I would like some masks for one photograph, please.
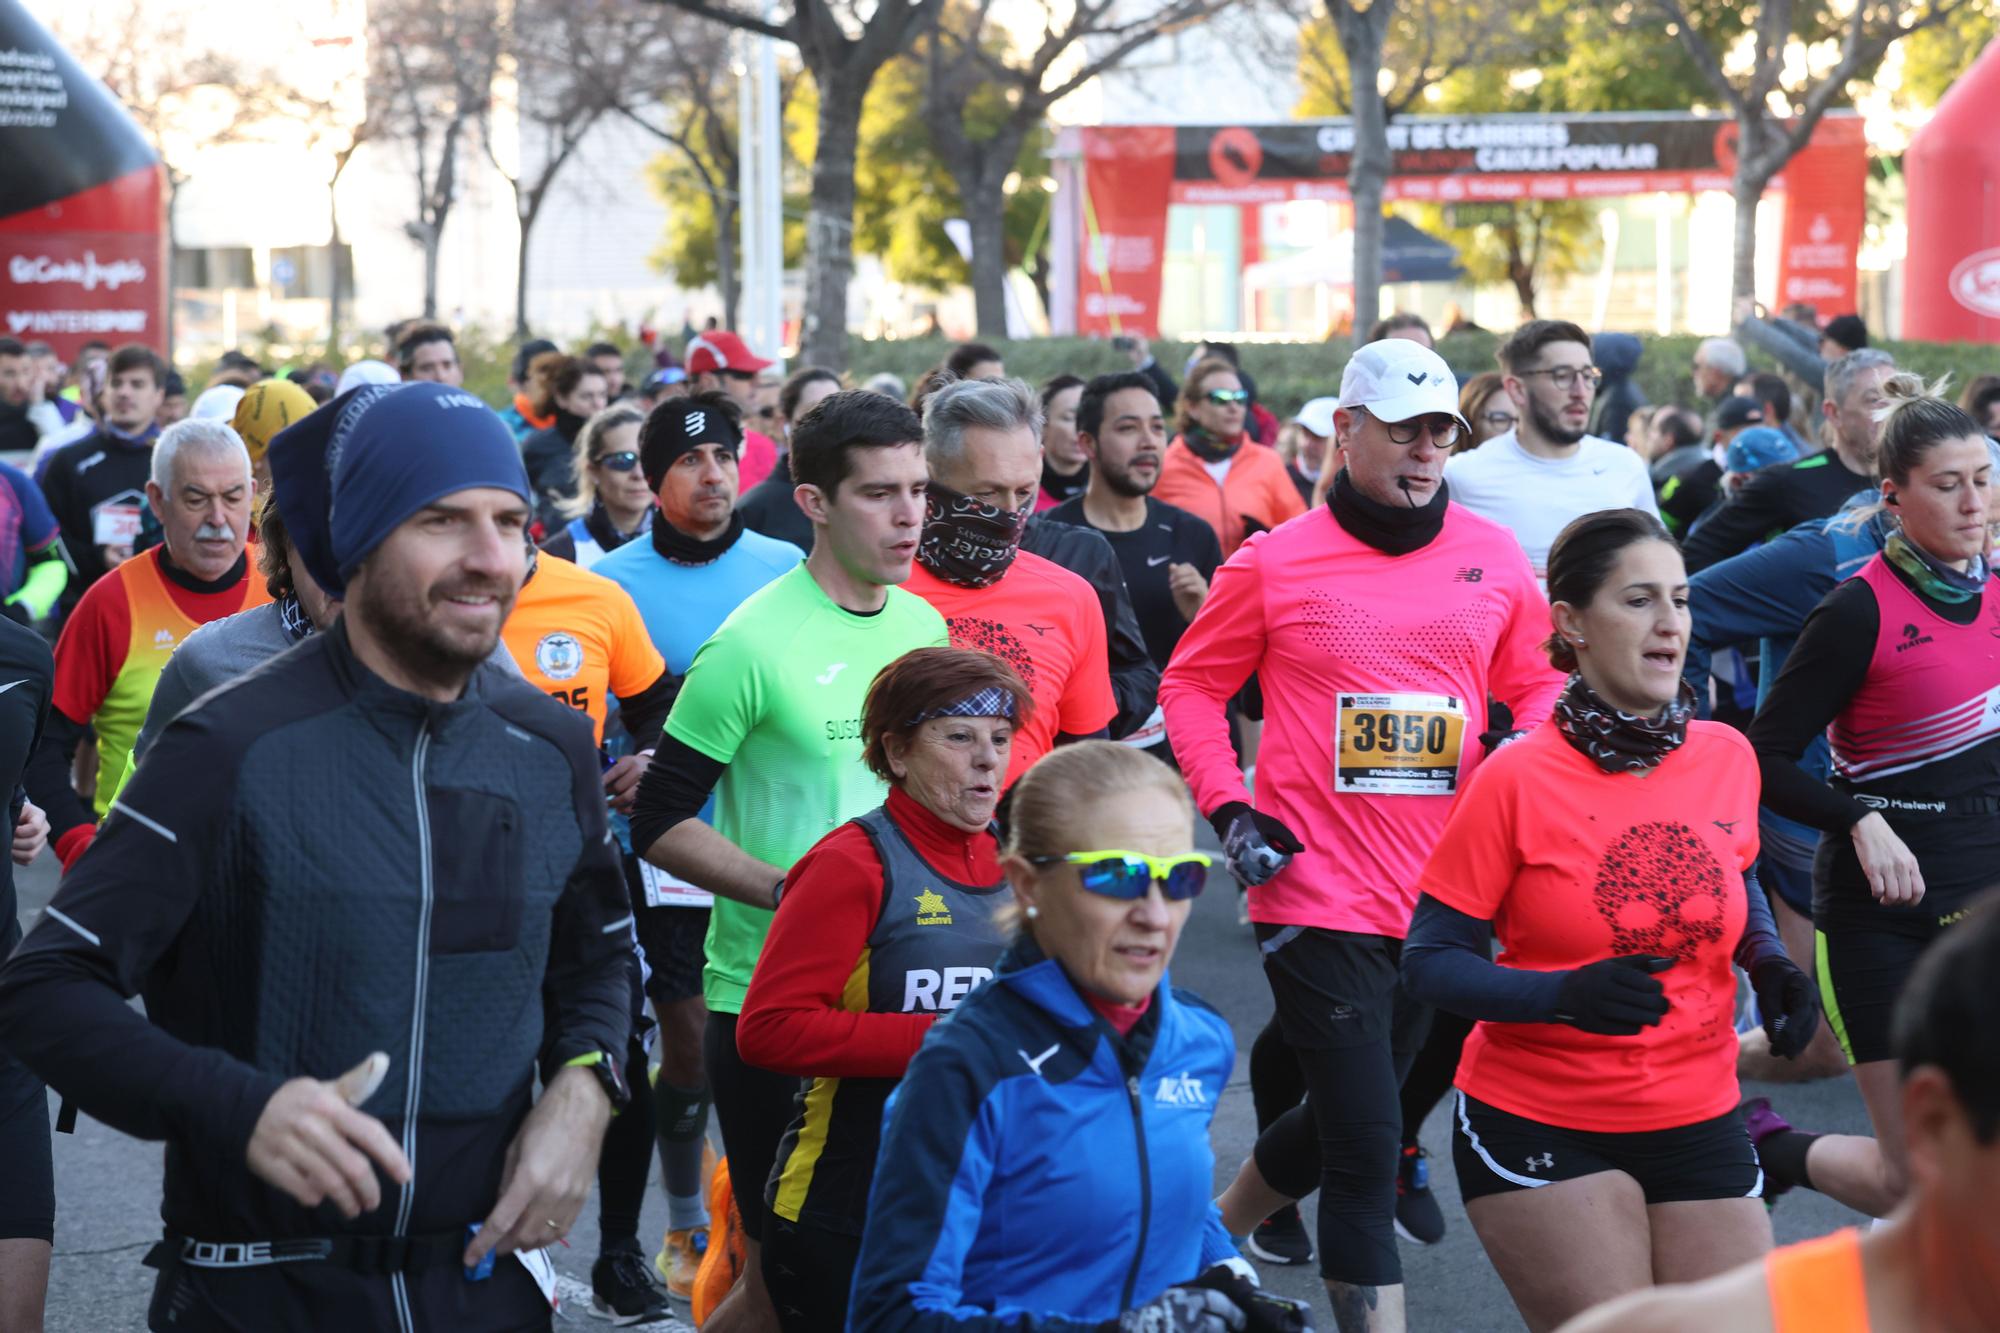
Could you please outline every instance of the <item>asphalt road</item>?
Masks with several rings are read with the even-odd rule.
[[[47,1333],[115,1333],[143,1329],[153,1275],[139,1260],[159,1234],[160,1146],[136,1142],[84,1117],[74,1136],[56,1135],[55,1162],[58,1210]],[[1176,983],[1196,991],[1232,1020],[1239,1051],[1237,1072],[1218,1108],[1214,1132],[1218,1191],[1232,1176],[1256,1137],[1247,1081],[1248,1050],[1272,1007],[1248,927],[1237,925],[1234,884],[1218,870],[1186,926],[1173,972]],[[1410,1329],[1419,1333],[1482,1333],[1523,1328],[1464,1216],[1452,1173],[1446,1111],[1441,1106],[1426,1125],[1424,1141],[1433,1153],[1433,1185],[1449,1222],[1446,1237],[1433,1248],[1403,1244]],[[1867,1133],[1866,1117],[1850,1081],[1843,1079],[1792,1088],[1765,1089],[1795,1123],[1822,1130]],[[587,1316],[589,1267],[595,1256],[595,1209],[592,1205],[556,1259],[566,1300],[557,1322],[578,1328],[600,1326]],[[1856,1215],[1818,1195],[1795,1191],[1780,1203],[1773,1218],[1780,1244],[1817,1235],[1857,1221]],[[1332,1327],[1323,1292],[1311,1269],[1264,1267],[1268,1288],[1315,1302],[1322,1331]],[[54,887],[54,861],[49,855],[18,876],[23,927],[33,926]],[[647,1201],[641,1235],[657,1238],[665,1224],[665,1200],[656,1179]],[[664,1322],[650,1327],[673,1331],[686,1325]]]

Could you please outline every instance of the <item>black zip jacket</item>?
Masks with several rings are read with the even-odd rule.
[[[164,730],[36,927],[0,973],[0,1043],[84,1111],[122,1132],[167,1143],[163,1217],[171,1233],[212,1241],[367,1235],[461,1235],[493,1207],[510,1143],[531,1103],[538,1058],[545,1080],[568,1059],[591,1050],[624,1052],[629,1032],[630,909],[588,727],[576,713],[490,666],[481,666],[458,701],[443,705],[390,687],[354,656],[343,621],[197,702]],[[225,1271],[167,1268],[160,1291],[176,1283],[174,1329],[351,1327],[513,1329],[548,1316],[516,1262],[472,1284],[452,1265],[396,1277],[362,1276],[317,1262]],[[244,1150],[268,1098],[290,1077],[334,1078],[378,1049],[391,1057],[387,1081],[361,1109],[380,1118],[414,1165],[412,1184],[396,1188],[381,1174],[383,1205],[347,1223],[330,1204],[308,1211],[249,1171]],[[144,1015],[125,1001],[143,993]]]
[[[1125,736],[1147,721],[1156,706],[1161,674],[1149,653],[1135,613],[1118,557],[1104,537],[1094,530],[1037,516],[1029,521],[1019,547],[1059,565],[1085,579],[1098,596],[1107,632],[1107,658],[1117,712],[1108,729],[1111,738]]]

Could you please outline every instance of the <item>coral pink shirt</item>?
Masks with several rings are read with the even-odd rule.
[[[1325,505],[1250,539],[1216,572],[1209,598],[1183,637],[1164,674],[1160,696],[1173,749],[1203,813],[1249,797],[1231,743],[1223,707],[1254,671],[1260,677],[1266,708],[1254,803],[1297,834],[1307,848],[1271,881],[1248,891],[1253,921],[1404,937],[1415,902],[1417,875],[1441,833],[1454,797],[1481,761],[1488,694],[1510,704],[1517,728],[1532,728],[1546,719],[1565,678],[1550,667],[1539,645],[1551,633],[1548,606],[1513,533],[1452,504],[1439,535],[1419,551],[1390,557],[1346,532]]]

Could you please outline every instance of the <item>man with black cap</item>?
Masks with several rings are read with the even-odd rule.
[[[1659,506],[1662,519],[1676,536],[1685,539],[1696,523],[1721,498],[1725,456],[1730,444],[1743,432],[1766,421],[1762,404],[1756,398],[1738,395],[1724,399],[1716,411],[1708,456],[1669,478],[1659,491]]]
[[[547,1329],[553,1274],[536,1250],[562,1239],[586,1200],[606,1123],[626,1092],[618,1076],[631,1022],[626,969],[631,911],[610,839],[588,726],[542,693],[484,667],[523,575],[531,494],[506,426],[476,397],[432,383],[357,389],[278,436],[274,455],[298,448],[327,462],[299,473],[331,499],[329,541],[297,552],[346,610],[330,629],[192,707],[170,724],[113,806],[97,842],[0,975],[0,1042],[86,1113],[124,1132],[169,1143],[152,1329],[273,1327]]]
[[[744,600],[800,563],[804,556],[792,543],[749,531],[735,508],[741,433],[733,399],[714,391],[663,402],[640,427],[640,465],[660,507],[647,539],[633,540],[601,559],[593,571],[621,586],[636,603],[650,639],[676,677],[687,674],[697,651]],[[702,1150],[708,1120],[709,1090],[701,1052],[707,1014],[702,992],[703,942],[710,925],[712,894],[647,864],[644,870],[645,905],[638,911],[638,932],[652,971],[647,988],[661,1027],[660,1078],[655,1094],[663,1171],[670,1212],[666,1241],[657,1264],[672,1293],[687,1299],[709,1219],[701,1191]],[[714,823],[713,801],[702,808],[703,821]],[[659,734],[657,729],[640,743],[650,747]]]

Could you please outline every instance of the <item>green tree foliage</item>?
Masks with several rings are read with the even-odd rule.
[[[1901,70],[1898,100],[1911,107],[1933,108],[1953,83],[2000,33],[2000,7],[1988,0],[1956,10],[1948,19],[1906,37],[1901,44]]]
[[[671,148],[648,162],[645,175],[648,187],[669,209],[662,240],[648,257],[649,265],[689,290],[719,283],[716,200],[686,151]],[[785,263],[789,268],[803,261],[807,191],[803,166],[788,152],[781,171],[785,185],[783,241]],[[717,153],[708,143],[703,122],[691,118],[685,141],[691,151],[701,156],[708,178],[717,182],[733,204],[737,182],[735,152]],[[728,226],[740,225],[733,206],[728,211]],[[727,128],[734,133],[733,119]]]

